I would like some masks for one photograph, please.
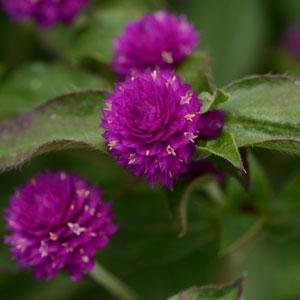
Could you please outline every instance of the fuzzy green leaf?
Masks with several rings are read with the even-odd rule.
[[[212,109],[217,108],[217,107],[219,104],[227,101],[229,97],[229,95],[222,90],[221,89],[217,89],[213,95],[207,92],[204,92],[200,94],[200,98],[202,102],[201,112],[204,113]]]
[[[219,101],[219,108],[225,111],[227,115],[223,134],[216,140],[204,142],[200,141],[197,146],[197,156],[202,157],[206,154],[212,154],[224,158],[237,168],[243,171],[243,167],[238,148],[250,146],[265,148],[300,155],[300,81],[286,76],[278,76],[266,75],[264,76],[254,76],[235,82],[223,89],[225,93],[226,97],[221,97],[224,101]]]
[[[100,121],[100,111],[104,104],[104,97],[105,93],[101,91],[86,91],[66,95],[56,98],[37,108],[31,112],[24,114],[17,118],[0,123],[0,172],[18,166],[36,155],[50,151],[76,147],[91,147],[99,150],[104,151],[104,147],[100,129],[98,125]]]
[[[249,146],[253,146],[277,150],[296,154],[300,154],[300,82],[295,79],[283,76],[275,76],[267,75],[265,76],[255,76],[238,81],[230,85],[224,89],[230,95],[227,102],[220,104],[219,108],[223,109],[227,114],[226,124],[225,129],[233,135],[238,147]]]
[[[214,88],[214,84],[212,81],[210,63],[209,57],[206,53],[202,52],[196,52],[182,61],[176,69],[176,71],[181,77],[184,81],[192,85],[193,89],[200,92],[207,91],[212,91]]]
[[[234,137],[231,133],[224,131],[218,139],[205,142],[206,143],[200,142],[197,146],[197,154],[202,155],[202,152],[207,152],[223,158],[230,162],[233,165],[237,168],[241,170],[244,170],[244,168],[242,160],[237,146]]]
[[[75,92],[81,89],[97,88],[106,89],[110,87],[110,84],[100,77],[97,77],[79,70],[57,64],[53,65],[36,62],[36,63],[25,64],[21,68],[17,69],[0,82],[0,118],[15,115],[32,110],[36,106],[41,104],[52,98],[64,93]]]

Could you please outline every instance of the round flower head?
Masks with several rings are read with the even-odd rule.
[[[115,57],[113,61],[113,67],[116,72],[122,75],[132,74],[150,67],[172,68],[177,63],[183,59],[193,51],[198,44],[199,35],[194,29],[184,16],[177,17],[165,12],[157,12],[152,14],[146,15],[137,21],[129,23],[125,28],[124,33],[116,39],[114,45]]]
[[[103,119],[101,125],[106,131],[103,136],[106,141],[110,154],[119,158],[118,162],[128,169],[132,169],[135,176],[144,175],[152,187],[157,181],[165,186],[171,188],[174,180],[181,174],[186,172],[195,149],[194,142],[198,134],[197,129],[197,124],[200,114],[200,102],[196,93],[192,92],[190,85],[183,83],[180,78],[172,72],[156,69],[152,71],[146,70],[135,77],[127,78],[123,83],[117,84],[114,93],[109,94],[106,100],[107,107],[103,111]]]
[[[287,50],[287,51],[297,58],[299,58],[300,60],[300,24],[290,27],[289,29],[285,34],[283,40],[284,45]]]
[[[19,22],[31,17],[43,28],[47,28],[52,26],[59,22],[62,22],[67,24],[73,21],[73,20],[83,7],[87,4],[89,0],[0,0],[1,3],[5,11],[10,15],[12,19]]]
[[[84,272],[90,271],[94,264],[94,257],[96,250],[105,247],[118,228],[112,224],[113,215],[111,204],[102,202],[102,193],[97,187],[93,187],[76,175],[63,173],[50,173],[43,175],[38,175],[32,179],[23,187],[18,189],[15,195],[10,198],[10,206],[6,211],[7,226],[11,232],[4,241],[12,246],[12,254],[20,263],[21,267],[28,268],[33,268],[35,276],[39,278],[52,279],[60,269],[66,269],[73,280],[79,280]]]

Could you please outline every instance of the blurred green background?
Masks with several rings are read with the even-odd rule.
[[[195,285],[228,282],[246,272],[245,300],[300,300],[300,162],[299,158],[262,150],[255,150],[251,159],[252,192],[247,195],[233,179],[223,183],[227,205],[226,212],[221,214],[212,203],[199,194],[193,195],[196,201],[191,201],[189,234],[178,240],[176,230],[167,207],[165,194],[158,188],[152,190],[141,180],[129,176],[110,159],[96,152],[85,150],[73,150],[40,156],[21,168],[0,175],[1,237],[5,235],[3,220],[3,211],[14,188],[37,172],[60,169],[77,172],[103,188],[107,199],[113,199],[120,231],[105,250],[99,252],[98,258],[101,263],[136,289],[144,300],[164,299],[182,289]],[[289,55],[281,44],[282,36],[289,26],[300,21],[300,0],[178,0],[161,1],[151,0],[124,0],[95,1],[71,28],[58,27],[48,32],[39,32],[31,23],[17,24],[10,21],[4,13],[0,11],[0,119],[18,113],[29,110],[44,99],[66,91],[87,87],[93,87],[109,85],[105,80],[100,80],[97,76],[108,71],[107,61],[112,58],[111,39],[121,31],[124,23],[147,11],[166,9],[181,14],[186,14],[201,33],[200,50],[208,52],[211,58],[213,74],[218,86],[223,86],[231,81],[253,73],[289,73],[296,76],[300,74],[300,60]],[[36,281],[29,271],[20,271],[10,259],[8,247],[0,244],[0,299],[15,300],[46,300],[113,299],[105,290],[100,288],[88,276],[80,283],[73,283],[63,274],[51,282]],[[62,70],[64,64],[86,70],[84,77]],[[50,90],[38,89],[31,81],[37,76]],[[32,67],[32,62],[45,65],[45,69]],[[243,208],[246,213],[241,217],[235,213]],[[285,212],[284,217],[277,218],[277,211]],[[52,83],[57,73],[63,78]],[[264,222],[267,215],[273,222]],[[50,68],[54,75],[48,78]]]

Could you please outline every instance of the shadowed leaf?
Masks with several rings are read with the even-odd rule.
[[[34,63],[26,64],[11,73],[4,79],[0,83],[0,118],[3,117],[14,116],[21,113],[26,112],[54,97],[58,96],[64,93],[75,92],[83,89],[93,88],[102,89],[106,89],[110,88],[110,84],[100,77],[89,74],[77,69],[72,68],[57,64],[48,64],[36,62]]]
[[[166,300],[210,300],[208,299],[215,300],[241,300],[243,287],[244,277],[242,277],[232,284],[225,286],[220,287],[216,286],[193,287],[178,294]]]

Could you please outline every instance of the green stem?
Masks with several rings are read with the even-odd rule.
[[[110,291],[110,293],[118,298],[118,299],[123,300],[138,300],[138,296],[124,283],[119,279],[108,271],[102,266],[98,263],[96,263],[92,271],[90,272],[90,276],[100,285]]]
[[[225,198],[223,192],[220,187],[218,183],[214,181],[213,181],[209,183],[205,186],[205,189],[207,193],[216,204],[223,205],[225,204],[224,201]]]

